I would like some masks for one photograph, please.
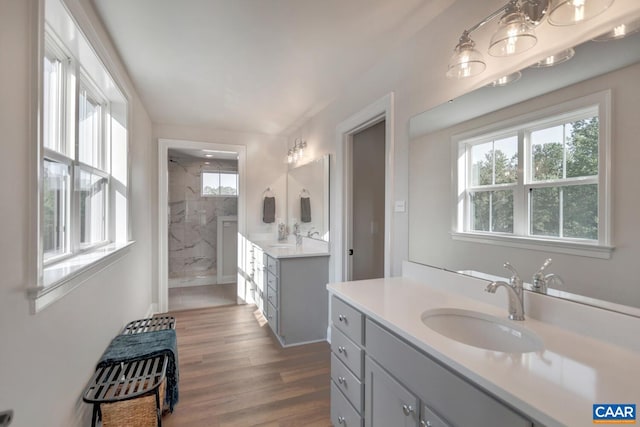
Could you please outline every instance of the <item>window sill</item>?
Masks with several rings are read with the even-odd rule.
[[[48,266],[44,267],[42,274],[41,285],[26,290],[31,303],[31,313],[35,314],[54,302],[60,299],[91,277],[112,264],[124,256],[135,242],[131,241],[124,243],[113,243],[96,249],[64,260]]]
[[[610,259],[614,248],[613,246],[606,246],[594,244],[571,242],[564,242],[541,239],[501,235],[493,235],[474,233],[452,231],[451,234],[452,239],[462,241],[509,247],[547,252],[557,253],[603,259]]]

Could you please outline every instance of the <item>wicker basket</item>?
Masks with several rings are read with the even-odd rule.
[[[156,427],[158,424],[158,419],[155,394],[147,395],[132,399],[118,402],[101,404],[100,407],[102,415],[102,427]],[[161,384],[159,389],[160,403],[162,408],[165,398],[165,387],[166,379]]]

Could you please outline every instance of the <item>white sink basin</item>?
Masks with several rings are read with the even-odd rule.
[[[471,346],[508,353],[523,353],[539,351],[543,349],[543,342],[537,335],[515,324],[516,322],[473,311],[453,308],[431,309],[422,313],[421,320],[425,325],[436,332],[449,338]]]

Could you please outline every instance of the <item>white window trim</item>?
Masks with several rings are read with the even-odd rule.
[[[452,212],[451,237],[455,240],[573,255],[609,259],[614,249],[612,238],[612,217],[611,158],[611,90],[606,90],[565,102],[546,108],[484,126],[470,131],[455,135],[451,138],[452,180]],[[514,216],[514,235],[468,231],[470,227],[466,223],[464,196],[467,174],[459,174],[459,170],[466,170],[466,149],[461,142],[468,142],[498,135],[502,135],[519,129],[525,125],[529,128],[549,117],[558,116],[562,118],[571,116],[578,110],[584,109],[597,106],[599,118],[599,172],[598,176],[599,194],[598,208],[599,222],[597,242],[577,239],[557,239],[526,236],[517,227],[523,224]],[[524,196],[514,194],[514,203],[520,203]],[[535,186],[538,184],[529,182],[525,186]]]
[[[38,94],[31,100],[32,124],[31,138],[34,142],[32,153],[33,162],[31,167],[32,209],[29,252],[30,258],[37,261],[29,270],[29,283],[25,288],[30,304],[31,313],[35,314],[54,302],[60,299],[94,275],[109,267],[126,255],[135,241],[131,240],[130,175],[130,144],[132,116],[130,90],[122,76],[116,69],[114,75],[114,62],[100,41],[99,36],[84,15],[80,16],[81,26],[66,4],[58,0],[52,0],[45,13],[45,0],[38,0],[38,12],[30,24],[37,35],[32,46],[34,59],[31,68],[31,77]],[[78,166],[91,170],[95,169],[76,161],[75,145],[78,109],[75,105],[76,115],[63,123],[67,131],[74,132],[72,140],[67,148],[74,151],[61,155],[43,146],[41,116],[43,97],[43,60],[45,52],[51,52],[66,59],[65,65],[73,68],[76,85],[64,90],[72,90],[77,98],[83,63],[77,58],[85,58],[92,69],[111,82],[106,97],[92,79],[88,78],[92,94],[98,93],[103,100],[117,100],[119,115],[127,125],[126,141],[127,169],[126,195],[127,199],[125,240],[115,241],[113,206],[107,205],[106,209],[108,233],[108,241],[81,250],[68,257],[63,256],[44,263],[41,237],[42,219],[40,208],[42,201],[42,166],[45,156],[54,160],[65,159],[64,163],[71,162],[70,175],[74,175]],[[78,40],[75,54],[67,51],[67,45],[49,25],[46,19],[50,12],[58,25],[66,25],[72,31],[67,35],[70,40]],[[113,119],[110,111],[104,111],[110,121],[104,123],[103,136],[109,138]],[[113,198],[114,191],[110,178],[107,189],[109,202]],[[111,178],[112,165],[107,162],[103,166]],[[104,155],[111,155],[112,147],[106,146]],[[51,50],[50,43],[59,48]],[[73,6],[76,12],[82,11]],[[84,32],[88,28],[90,34]]]

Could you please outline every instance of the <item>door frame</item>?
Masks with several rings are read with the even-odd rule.
[[[225,144],[184,140],[159,138],[158,143],[158,252],[157,256],[158,262],[158,312],[168,312],[168,184],[168,149],[192,149],[234,152],[238,154],[238,173],[239,185],[238,208],[238,236],[245,235],[246,225],[246,146],[242,145]],[[238,280],[238,286],[242,282]]]
[[[348,118],[337,125],[336,132],[336,176],[335,219],[331,241],[336,243],[332,245],[332,259],[334,259],[333,278],[334,283],[347,280],[350,276],[351,265],[348,253],[349,246],[352,240],[352,196],[352,151],[353,135],[384,120],[385,126],[385,212],[384,259],[384,276],[389,278],[391,274],[392,256],[391,248],[393,232],[393,214],[395,159],[394,126],[394,93],[391,92],[384,96]]]

